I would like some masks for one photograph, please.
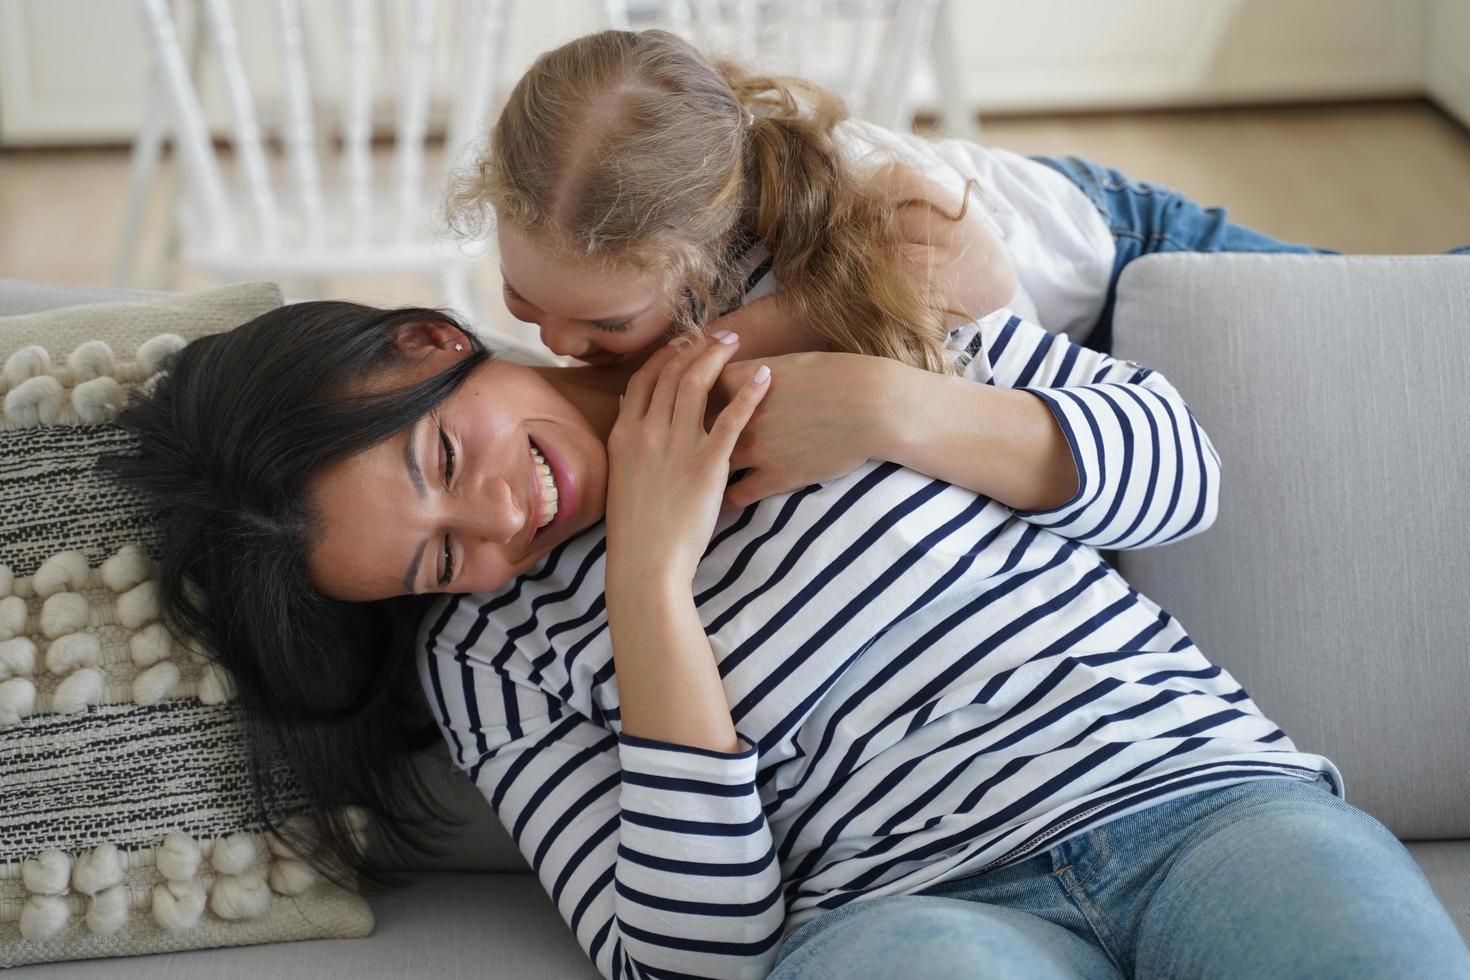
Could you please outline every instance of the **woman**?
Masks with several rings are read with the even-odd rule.
[[[1447,976],[1470,976],[1470,956],[1406,850],[1378,823],[1340,800],[1341,778],[1328,759],[1299,751],[1224,671],[1207,663],[1178,623],[1118,577],[1093,548],[1142,547],[1200,532],[1213,520],[1219,461],[1178,395],[1157,373],[1071,345],[1005,312],[959,334],[973,386],[1041,407],[1054,432],[1015,442],[1006,465],[1023,471],[978,494],[884,461],[719,518],[731,446],[779,373],[756,371],[709,426],[706,397],[740,339],[660,349],[634,376],[623,399],[574,372],[538,371],[488,359],[472,338],[440,314],[304,303],[188,346],[153,393],[127,413],[144,451],[124,469],[170,511],[164,590],[173,617],[195,624],[245,682],[246,705],[292,733],[284,740],[317,803],[364,802],[390,824],[409,814],[371,773],[391,773],[404,742],[375,732],[366,758],[361,728],[392,729],[387,699],[408,660],[381,635],[403,597],[449,591],[424,620],[415,667],[453,757],[490,801],[603,975],[811,976],[992,975],[1004,964],[1025,975],[1180,976],[1235,967],[1252,976],[1413,974],[1428,962]],[[204,592],[207,609],[184,605],[184,574]]]

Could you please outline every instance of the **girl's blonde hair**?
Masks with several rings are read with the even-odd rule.
[[[774,274],[802,325],[840,351],[883,356],[944,374],[952,369],[944,348],[944,300],[907,270],[899,224],[902,206],[936,206],[921,200],[895,202],[872,178],[860,179],[844,162],[833,131],[847,116],[841,98],[805,80],[748,73],[734,63],[708,60],[691,45],[667,31],[608,31],[582,37],[540,56],[515,86],[481,156],[450,192],[450,214],[462,228],[482,222],[489,214],[568,258],[659,270],[670,312],[683,330],[697,330],[707,318],[739,301],[743,283],[732,265],[738,240],[753,233],[770,249]]]

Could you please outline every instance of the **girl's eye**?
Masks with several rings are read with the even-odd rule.
[[[624,331],[629,327],[631,321],[594,321],[594,326],[599,330],[610,333],[616,333]]]
[[[439,585],[442,587],[446,586],[452,581],[454,572],[453,565],[453,555],[449,537],[446,534],[443,544],[443,570],[439,578]]]
[[[503,284],[503,291],[506,297],[518,302],[526,302],[509,284]]]

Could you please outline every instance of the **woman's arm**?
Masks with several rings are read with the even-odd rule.
[[[729,473],[729,457],[740,432],[769,386],[757,367],[706,432],[707,394],[737,349],[739,338],[726,334],[723,343],[667,345],[649,359],[629,381],[608,444],[607,549],[606,600],[619,686],[620,709],[624,733],[716,752],[740,751],[710,645],[693,602],[692,585],[698,561],[710,541]]]
[[[604,978],[679,975],[759,978],[768,973],[782,933],[785,912],[779,867],[756,787],[757,751],[747,744],[737,753],[719,753],[608,731],[531,679],[540,675],[530,656],[511,645],[497,653],[465,639],[473,630],[482,644],[507,631],[473,629],[484,614],[473,596],[455,596],[428,622],[420,677],[455,763],[486,797],[584,951]]]
[[[891,403],[877,431],[879,457],[983,494],[1017,511],[1042,511],[1061,506],[1075,497],[1080,483],[1075,458],[1065,434],[1047,404],[1029,392],[981,384],[959,377],[946,377],[895,363],[882,387]]]
[[[910,275],[927,290],[934,292],[954,315],[952,326],[982,317],[1009,304],[1019,284],[1010,254],[984,217],[978,197],[970,192],[970,183],[963,198],[906,165],[895,164],[881,170],[877,178],[897,208],[899,228]]]
[[[1078,345],[1003,310],[963,330],[954,342],[971,359],[964,373],[972,380],[1028,393],[1046,404],[1071,451],[1079,482],[1075,496],[1055,507],[1018,510],[1018,516],[1061,535],[1101,549],[1126,550],[1166,544],[1204,531],[1213,523],[1217,511],[1221,469],[1218,454],[1179,393],[1159,372]]]
[[[893,164],[878,171],[873,180],[890,202],[896,218],[902,266],[926,297],[937,306],[949,311],[948,326],[954,328],[982,317],[1009,304],[1018,287],[1017,273],[1008,252],[985,218],[977,194],[961,197],[905,164]],[[789,305],[785,292],[779,290],[748,302],[708,325],[708,331],[731,330],[742,338],[740,357],[749,359],[827,350],[827,340],[804,324]],[[770,279],[753,284],[757,290],[769,285]]]
[[[832,353],[803,354],[773,359],[776,376],[770,393],[740,439],[731,464],[752,471],[726,493],[727,508],[844,474],[868,458],[887,459],[988,496],[1015,509],[1018,516],[1070,538],[1103,548],[1126,549],[1165,543],[1202,531],[1214,521],[1221,468],[1213,447],[1174,388],[1158,372],[1084,348],[1002,311],[961,330],[956,341],[967,361],[963,377],[945,377],[884,360]],[[751,369],[741,362],[726,368],[721,387],[738,387]]]

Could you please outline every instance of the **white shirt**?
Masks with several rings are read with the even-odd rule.
[[[979,207],[1010,255],[1017,271],[1018,291],[1007,305],[1024,319],[1077,340],[1089,333],[1099,316],[1109,286],[1116,249],[1110,229],[1090,199],[1076,185],[1054,169],[1015,153],[957,139],[930,141],[915,135],[894,132],[870,123],[850,120],[838,126],[837,137],[853,167],[868,170],[897,159],[960,197],[970,179],[978,184],[979,200],[972,193],[970,207]]]

